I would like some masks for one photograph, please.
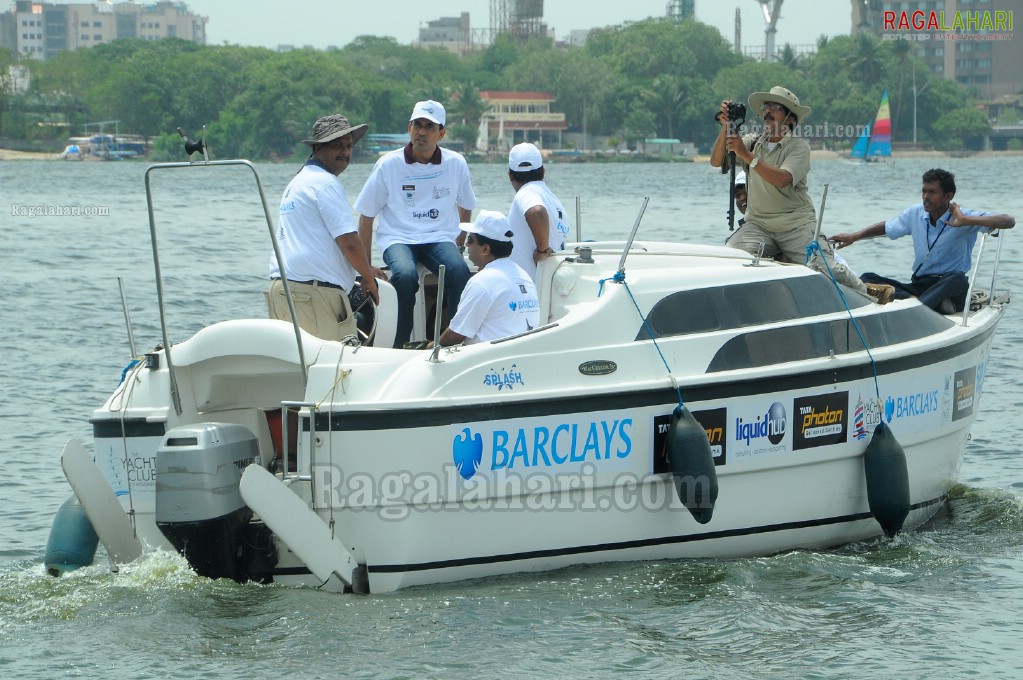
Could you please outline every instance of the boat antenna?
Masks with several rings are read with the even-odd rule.
[[[132,360],[138,356],[128,307],[126,301],[122,277],[118,276],[117,279],[126,326]]]
[[[440,264],[438,270],[437,276],[438,282],[437,287],[435,308],[434,325],[434,346],[428,361],[434,363],[439,363],[438,355],[441,347],[440,342],[442,315],[442,307],[444,296],[446,265]]]
[[[619,265],[615,279],[617,281],[624,276],[625,267],[625,263],[632,246],[633,242],[650,199],[648,195],[644,200],[629,237],[626,243],[620,260]]]
[[[577,195],[575,199],[576,227],[576,242],[582,242],[582,234],[581,211],[581,198]]]
[[[817,227],[813,232],[813,241],[815,242],[820,236],[820,225],[825,223],[825,206],[828,201],[828,188],[831,184],[825,184],[825,191],[824,195],[820,196],[820,210],[817,214]]]

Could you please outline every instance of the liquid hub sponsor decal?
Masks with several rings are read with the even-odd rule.
[[[733,441],[736,458],[750,457],[763,454],[783,452],[788,449],[785,443],[788,426],[788,421],[786,409],[780,402],[774,402],[765,412],[752,416],[739,416],[735,417]]]

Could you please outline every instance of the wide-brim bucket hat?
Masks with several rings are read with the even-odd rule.
[[[759,111],[760,106],[768,101],[778,102],[783,105],[792,113],[796,116],[797,122],[802,122],[811,114],[811,107],[805,106],[800,104],[799,99],[793,92],[786,88],[781,86],[773,86],[769,92],[756,92],[751,94],[748,99],[749,108],[753,111]]]
[[[366,133],[368,128],[367,124],[352,126],[346,116],[338,114],[332,114],[318,119],[313,125],[311,137],[301,141],[311,146],[326,143],[351,133],[353,146],[359,142]]]

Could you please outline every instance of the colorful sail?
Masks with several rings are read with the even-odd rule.
[[[868,160],[880,157],[890,157],[892,152],[891,145],[891,126],[890,111],[887,88],[882,95],[880,104],[874,120],[865,132],[857,141],[850,154],[850,158],[861,158]]]

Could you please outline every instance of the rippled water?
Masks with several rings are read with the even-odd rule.
[[[356,597],[199,579],[175,555],[153,554],[113,575],[102,563],[57,580],[45,575],[41,563],[52,515],[70,492],[59,467],[59,451],[69,436],[90,437],[89,416],[116,384],[130,355],[116,279],[122,277],[140,352],[160,341],[141,163],[114,163],[0,162],[0,202],[7,239],[0,254],[0,274],[8,297],[0,321],[0,447],[9,471],[0,480],[0,673],[5,677],[245,678],[262,677],[605,677],[633,672],[652,677],[1018,677],[1023,671],[1016,648],[1023,633],[1023,464],[1019,458],[1023,328],[1019,307],[1010,306],[994,343],[982,401],[960,477],[949,504],[927,528],[909,535],[823,552],[796,552],[759,559],[600,565]],[[152,177],[173,342],[209,323],[229,317],[266,314],[262,296],[269,246],[259,198],[238,191],[252,182],[244,168],[159,172]],[[726,238],[726,183],[707,166],[679,164],[552,164],[547,180],[574,214],[574,196],[581,196],[583,238],[626,238],[645,196],[651,197],[638,237],[718,242]],[[815,161],[810,189],[817,203],[828,182],[825,233],[857,229],[888,217],[917,199],[921,172],[935,164],[957,172],[961,204],[1023,216],[1018,187],[1023,157],[994,159],[909,159],[878,167]],[[845,252],[855,270],[907,275],[912,255],[909,242],[860,242]],[[481,207],[506,210],[513,194],[502,165],[473,165],[472,172]],[[1002,287],[1021,290],[1021,241],[1010,233],[999,274]],[[271,210],[297,166],[259,165]],[[109,207],[109,216],[22,216],[21,206]],[[370,169],[359,163],[342,176],[352,201]]]

